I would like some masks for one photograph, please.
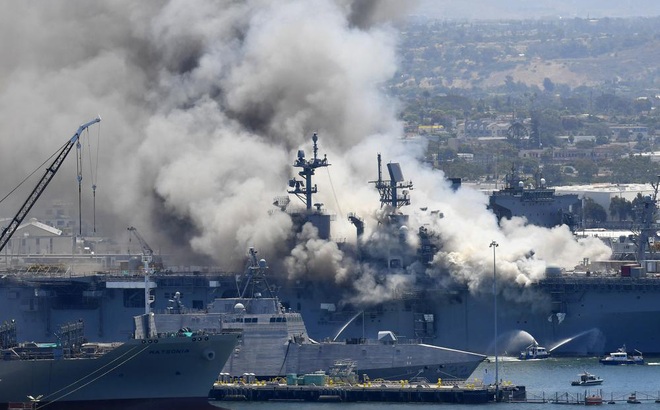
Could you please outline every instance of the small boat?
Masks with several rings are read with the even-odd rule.
[[[632,404],[638,404],[642,403],[636,398],[636,393],[634,392],[632,393],[631,393],[627,400],[627,403]]]
[[[571,386],[582,386],[601,385],[604,380],[601,378],[585,371],[585,372],[579,374],[580,378],[571,382]]]
[[[625,344],[615,352],[609,353],[609,355],[604,357],[600,359],[600,363],[607,365],[617,365],[640,364],[644,364],[643,356],[641,352],[635,349],[633,354],[627,353]]]
[[[524,350],[520,352],[519,358],[520,360],[541,359],[549,358],[550,354],[544,347],[539,346],[537,342],[535,341]]]

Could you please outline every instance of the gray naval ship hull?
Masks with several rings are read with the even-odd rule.
[[[30,402],[30,397],[38,399],[37,408],[44,407],[50,409],[110,409],[119,408],[160,409],[211,408],[207,399],[209,390],[240,337],[237,333],[227,333],[194,337],[157,338],[140,340],[134,339],[118,345],[100,356],[52,359],[10,359],[12,351],[4,350],[4,360],[0,361],[0,407],[7,408],[10,403]]]
[[[380,332],[380,340],[359,338],[338,342],[323,341],[319,342],[310,339],[302,316],[298,313],[284,310],[276,298],[223,298],[215,300],[205,311],[173,311],[149,316],[149,333],[174,333],[181,329],[203,329],[216,332],[226,328],[236,328],[242,331],[242,339],[222,370],[231,377],[239,377],[247,373],[252,374],[260,380],[266,380],[291,374],[303,375],[321,370],[328,371],[338,362],[351,361],[359,377],[365,375],[372,379],[409,380],[415,377],[422,377],[434,382],[440,379],[467,379],[486,357],[480,354],[407,341],[400,343],[392,332]]]
[[[648,354],[660,354],[660,305],[656,302],[660,297],[660,279],[654,276],[640,277],[587,277],[583,274],[546,279],[524,290],[512,287],[509,296],[532,291],[533,295],[515,301],[499,296],[498,301],[498,352],[518,352],[530,343],[532,337],[540,344],[549,349],[565,341],[551,353],[569,355],[604,354],[615,350],[623,344]],[[429,286],[417,293],[373,307],[358,308],[342,305],[342,295],[338,289],[312,283],[277,281],[273,280],[279,290],[278,294],[283,305],[301,313],[310,338],[317,340],[332,339],[343,329],[338,339],[362,338],[366,335],[375,338],[379,330],[390,330],[402,339],[420,340],[431,345],[492,355],[494,351],[493,296],[487,293],[474,295],[465,288],[440,289]],[[127,340],[132,333],[131,318],[144,312],[144,289],[139,288],[142,278],[136,277],[132,282],[125,277],[92,275],[78,278],[32,280],[26,277],[0,279],[0,310],[5,318],[16,318],[20,340],[45,340],[59,324],[81,319],[85,322],[85,334],[88,339],[103,341]],[[153,275],[154,311],[165,311],[173,293],[180,291],[186,305],[202,309],[221,295],[236,295],[235,275],[203,274]],[[507,347],[508,340],[521,337],[519,344]]]
[[[366,375],[373,379],[380,378],[387,380],[410,380],[416,377],[421,377],[435,383],[438,379],[446,380],[457,379],[465,380],[469,378],[479,364],[484,360],[485,356],[465,351],[423,344],[404,344],[388,345],[384,344],[374,345],[335,343],[321,343],[323,344],[292,345],[289,351],[290,359],[287,360],[283,369],[286,373],[303,374],[312,373],[316,370],[331,368],[336,361],[343,359],[355,359],[359,375]],[[226,369],[233,369],[233,360],[227,363]]]
[[[525,289],[515,287],[508,290],[505,298],[501,293],[497,299],[498,353],[515,355],[533,340],[549,349],[553,355],[603,355],[625,345],[648,354],[660,354],[660,306],[657,301],[660,296],[660,279],[656,277],[588,277],[583,274],[548,278]],[[301,307],[312,337],[334,334],[353,317],[355,318],[342,332],[343,337],[357,337],[364,332],[372,332],[386,323],[387,328],[401,334],[427,338],[434,344],[493,355],[495,343],[494,312],[495,299],[492,294],[473,295],[466,289],[441,290],[427,289],[413,297],[392,301],[355,316],[358,311],[337,309],[334,313],[323,308],[333,301],[328,295],[313,294],[312,290],[286,293],[283,299]]]

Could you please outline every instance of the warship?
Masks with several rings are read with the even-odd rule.
[[[223,331],[214,334],[202,332],[139,338],[117,343],[86,342],[83,322],[73,322],[62,326],[57,341],[49,343],[24,342],[16,343],[16,322],[5,322],[0,329],[2,344],[2,360],[0,364],[0,407],[5,408],[15,408],[84,409],[88,408],[111,409],[149,409],[214,408],[208,404],[208,394],[218,373],[232,352],[240,337],[240,332]]]
[[[242,331],[242,339],[223,369],[223,373],[232,377],[239,377],[245,374],[252,374],[261,381],[293,374],[303,375],[321,370],[328,372],[337,361],[349,360],[355,363],[357,374],[371,379],[402,380],[421,378],[434,381],[439,380],[467,379],[486,356],[478,354],[408,341],[399,341],[393,332],[385,330],[378,331],[378,340],[360,338],[338,341],[317,341],[310,339],[301,314],[284,308],[271,290],[266,277],[268,266],[264,259],[257,260],[256,252],[252,247],[249,251],[249,260],[244,277],[237,285],[242,290],[238,298],[218,298],[204,310],[187,309],[177,293],[165,313],[150,313],[148,322],[150,326],[142,336],[161,334],[172,334],[182,329],[202,329],[219,333],[225,327],[239,327]]]
[[[388,180],[382,176],[380,154],[378,160],[378,177],[373,183],[380,194],[383,219],[380,228],[393,239],[375,255],[360,246],[365,222],[356,214],[347,215],[355,227],[358,239],[355,250],[340,244],[353,257],[381,270],[383,276],[400,271],[410,278],[413,285],[396,293],[389,301],[375,304],[346,303],[348,290],[330,280],[297,278],[292,280],[275,271],[270,280],[283,307],[302,314],[308,338],[319,341],[375,339],[381,330],[390,330],[401,343],[407,339],[456,350],[492,354],[496,344],[500,354],[518,351],[536,340],[555,355],[601,355],[624,344],[633,345],[649,354],[660,353],[660,328],[656,325],[657,297],[660,293],[660,280],[644,260],[646,252],[637,252],[643,262],[634,267],[609,264],[612,269],[596,269],[595,261],[586,261],[581,268],[570,272],[549,266],[544,277],[523,287],[513,283],[500,283],[508,292],[473,292],[467,284],[452,280],[433,280],[424,274],[442,242],[432,230],[423,226],[419,228],[417,246],[396,247],[406,229],[407,217],[401,210],[411,203],[412,182],[405,181],[399,163],[387,163]],[[239,297],[234,273],[199,267],[189,270],[156,271],[145,282],[141,273],[100,272],[75,276],[65,269],[43,272],[9,270],[0,277],[0,292],[3,315],[19,322],[23,340],[37,340],[52,334],[57,324],[82,319],[93,339],[112,341],[129,339],[134,329],[125,325],[134,316],[142,314],[145,300],[149,300],[152,312],[165,311],[177,292],[190,308],[202,310],[219,298]],[[315,170],[329,165],[327,158],[318,156],[318,136],[314,136],[314,155],[308,160],[301,150],[294,164],[303,180],[291,179],[288,193],[299,197],[306,206],[302,211],[287,211],[288,197],[279,198],[274,203],[280,210],[289,212],[297,230],[309,222],[317,228],[319,239],[330,240],[331,218],[312,197],[318,191],[313,179]],[[650,224],[637,233],[636,247],[643,249],[654,227]],[[646,209],[650,216],[656,209],[655,198],[650,198]],[[497,344],[494,337],[494,306],[497,306]],[[540,206],[538,201],[530,201],[525,206]]]
[[[332,337],[339,330],[344,337],[359,337],[365,333],[373,334],[384,324],[394,332],[446,347],[493,354],[496,345],[500,353],[517,352],[531,343],[541,343],[556,355],[588,355],[601,354],[627,342],[649,352],[660,352],[657,342],[660,337],[660,327],[652,325],[658,311],[654,301],[660,290],[660,279],[651,265],[656,264],[645,250],[649,239],[654,236],[653,216],[657,207],[655,196],[645,201],[645,226],[638,229],[635,238],[638,264],[632,267],[621,261],[584,261],[570,272],[548,265],[543,277],[525,287],[506,282],[507,292],[474,292],[463,282],[429,279],[424,273],[443,240],[423,225],[417,234],[419,243],[415,253],[398,252],[393,248],[388,249],[381,263],[385,271],[408,273],[416,278],[414,286],[391,300],[371,306],[359,306],[344,302],[329,282],[321,285],[308,281],[300,281],[280,288],[281,300],[302,312],[312,338]],[[546,227],[567,225],[573,230],[579,220],[579,201],[577,195],[558,195],[540,179],[537,187],[525,187],[512,171],[508,187],[490,196],[490,207],[500,219],[523,215],[529,224]],[[394,236],[406,227],[407,215],[396,211],[409,203],[413,184],[404,180],[400,167],[395,163],[388,164],[389,180],[382,179],[380,154],[378,160],[378,179],[373,181],[381,196],[381,205],[389,211],[383,224]],[[356,227],[358,242],[363,231],[362,221],[354,215],[349,215]],[[358,253],[365,259],[374,260],[379,257],[359,249]],[[495,310],[498,335],[495,341]],[[308,206],[306,216],[315,211]],[[300,174],[310,175],[309,171],[302,170]],[[316,163],[308,160],[310,167]],[[308,199],[313,192],[306,192]]]
[[[513,166],[511,172],[505,175],[505,187],[489,195],[489,207],[499,220],[505,218],[510,219],[515,216],[525,218],[528,224],[550,228],[560,225],[567,225],[573,232],[579,225],[579,210],[581,206],[581,202],[577,194],[557,194],[554,189],[548,187],[545,180],[538,171],[535,175],[535,185],[527,184]]]

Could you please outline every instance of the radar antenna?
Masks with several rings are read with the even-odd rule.
[[[388,163],[387,166],[390,177],[390,180],[383,180],[381,166],[381,154],[377,154],[378,168],[378,180],[369,182],[374,183],[380,194],[381,209],[385,205],[390,205],[392,208],[397,209],[410,204],[409,190],[413,190],[413,185],[411,181],[404,181],[403,175],[399,163]]]

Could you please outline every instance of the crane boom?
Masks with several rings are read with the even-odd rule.
[[[45,173],[19,210],[9,225],[5,228],[0,236],[0,251],[3,250],[7,243],[46,188],[60,167],[73,146],[77,143],[82,132],[90,126],[101,121],[101,117],[98,117],[80,126],[76,132],[64,146],[55,159],[47,169]]]
[[[147,256],[151,257],[154,253],[152,249],[142,237],[138,232],[136,228],[131,226],[127,228],[127,229],[132,232],[137,239],[140,244],[142,248],[142,250],[143,256]]]
[[[136,228],[132,226],[127,228],[138,240],[142,248],[142,259],[144,271],[145,307],[145,314],[149,314],[151,310],[150,305],[155,301],[155,297],[150,292],[151,286],[149,276],[152,271],[153,251],[151,248],[138,232]]]

